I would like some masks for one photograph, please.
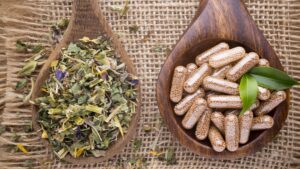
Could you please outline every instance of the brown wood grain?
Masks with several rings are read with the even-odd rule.
[[[112,45],[123,62],[126,64],[128,72],[136,76],[136,71],[132,62],[120,42],[114,34],[111,29],[100,10],[97,0],[74,0],[72,7],[72,14],[69,25],[61,41],[52,52],[47,61],[41,69],[36,81],[33,92],[32,99],[33,100],[38,97],[41,93],[41,88],[45,81],[49,76],[49,70],[51,62],[59,58],[61,49],[67,46],[70,42],[75,41],[85,36],[91,38],[95,38],[101,35],[107,36],[111,38]],[[108,149],[105,154],[105,156],[97,158],[93,157],[80,157],[75,159],[69,155],[66,156],[64,160],[76,164],[86,164],[99,162],[104,161],[121,152],[125,145],[131,140],[135,133],[139,119],[140,114],[141,102],[140,83],[137,87],[138,95],[138,102],[135,113],[132,117],[131,123],[129,128],[127,132],[124,137],[119,139],[112,145]],[[40,137],[41,135],[40,129],[41,130],[40,126],[37,121],[39,117],[38,111],[38,107],[33,106],[33,125],[35,130],[39,132]],[[43,141],[47,146],[51,147],[47,141],[43,139]]]
[[[207,140],[199,141],[195,138],[195,129],[191,130],[186,130],[181,126],[182,117],[175,116],[173,109],[175,104],[170,101],[169,96],[173,71],[176,66],[183,65],[194,62],[197,55],[206,50],[221,42],[227,42],[231,47],[243,46],[247,52],[253,51],[259,54],[260,56],[269,60],[271,66],[282,70],[283,68],[275,52],[266,39],[263,34],[258,28],[247,10],[242,0],[201,0],[199,6],[198,10],[192,22],[171,51],[159,74],[156,91],[158,105],[160,112],[166,123],[171,133],[178,139],[181,144],[200,156],[218,159],[231,159],[240,158],[254,153],[259,150],[269,142],[276,136],[283,125],[288,114],[289,104],[289,91],[287,91],[288,95],[288,99],[269,114],[274,117],[275,124],[270,130],[251,132],[249,143],[240,146],[238,150],[234,152],[225,151],[221,153],[216,152],[211,148],[210,144]]]

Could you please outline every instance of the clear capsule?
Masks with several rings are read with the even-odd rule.
[[[226,80],[213,77],[209,76],[207,76],[203,81],[203,86],[205,89],[214,91],[227,94],[234,95],[238,95],[239,93],[239,85],[236,83]]]
[[[245,49],[241,47],[237,47],[217,53],[213,55],[209,58],[209,65],[214,68],[218,68],[222,67],[231,63],[239,60],[243,58],[245,54]]]
[[[208,133],[208,137],[212,146],[214,150],[214,151],[219,152],[221,152],[225,150],[226,146],[226,144],[221,134],[216,127],[212,126],[211,126]]]
[[[176,105],[174,108],[174,110],[175,114],[180,116],[185,114],[189,109],[192,105],[195,100],[196,99],[202,97],[204,97],[205,93],[203,89],[199,88],[201,89],[198,89],[195,93],[188,95],[184,98],[178,103]]]
[[[274,121],[272,117],[268,115],[263,115],[265,116],[261,116],[255,117],[253,118],[251,130],[255,131],[256,130],[263,130],[268,129],[273,127],[274,123]]]
[[[238,118],[237,116],[233,114],[230,114],[225,117],[224,127],[225,125],[225,140],[227,149],[232,152],[237,150],[239,145],[239,125]]]
[[[185,81],[184,86],[185,91],[189,93],[192,93],[197,90],[202,83],[202,82],[205,77],[210,75],[212,71],[211,67],[206,63],[204,63]]]
[[[195,134],[197,139],[202,140],[206,139],[207,137],[210,125],[211,111],[211,109],[207,108],[202,115],[199,120],[196,127],[196,131]]]
[[[270,65],[268,60],[266,59],[260,59],[258,65],[261,66],[269,67]]]
[[[174,71],[172,82],[170,94],[170,100],[176,103],[180,101],[182,99],[183,89],[184,82],[187,76],[187,74],[188,72],[186,68],[182,66],[177,66]]]
[[[219,52],[229,49],[229,45],[226,43],[223,42],[213,47],[197,56],[195,61],[198,66],[199,64],[199,66],[203,64],[204,63],[208,62],[210,56]]]
[[[224,123],[225,117],[222,112],[216,111],[212,113],[211,118],[212,123],[217,127],[220,132],[224,134],[225,129],[224,128]]]
[[[248,142],[249,138],[252,125],[253,117],[253,112],[251,111],[246,111],[243,115],[239,117],[239,129],[240,135],[239,142],[240,144],[244,144]]]
[[[207,101],[202,98],[197,98],[192,105],[185,116],[182,121],[182,124],[185,129],[192,129],[195,125],[205,110],[206,110],[207,106]]]
[[[231,65],[227,65],[219,69],[214,70],[214,71],[211,76],[217,78],[224,79],[225,78],[227,73],[232,67]]]
[[[275,91],[277,92],[273,92],[270,98],[266,101],[262,103],[261,104],[256,110],[255,113],[256,116],[259,116],[264,115],[270,112],[271,111],[286,99],[286,95],[285,91]]]
[[[241,78],[242,75],[244,74],[253,67],[258,64],[259,60],[259,56],[256,54],[257,53],[251,52],[244,57],[229,70],[226,75],[227,79],[234,82]]]
[[[213,108],[225,108],[234,109],[234,108],[238,109],[242,108],[242,101],[240,97],[241,96],[224,95],[211,95],[213,96],[209,96],[207,100],[208,106],[208,107]]]
[[[270,90],[267,89],[259,86],[258,89],[259,93],[258,91],[258,99],[261,100],[268,100],[270,98],[271,94]]]
[[[186,80],[187,79],[198,69],[196,68],[198,68],[196,64],[192,63],[188,63],[190,64],[187,64],[186,68],[188,73],[187,74]]]

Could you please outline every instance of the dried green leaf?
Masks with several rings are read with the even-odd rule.
[[[120,16],[125,16],[127,13],[129,9],[129,0],[125,0],[125,3],[123,7],[119,6],[111,6],[111,10],[119,13]]]
[[[129,27],[129,31],[132,33],[137,33],[139,29],[139,26],[135,25],[133,25]]]
[[[165,153],[159,155],[158,159],[162,161],[166,161],[166,164],[169,165],[173,165],[177,164],[177,161],[175,157],[175,153],[173,149],[172,148],[168,148]]]
[[[142,145],[142,140],[135,138],[133,142],[133,147],[134,151],[138,151]]]
[[[69,23],[69,19],[65,18],[61,18],[57,23],[57,25],[60,29],[65,30],[67,27]]]
[[[17,90],[22,89],[27,85],[28,81],[27,79],[22,79],[21,81],[17,82],[15,89]]]
[[[30,61],[28,62],[24,65],[24,66],[18,73],[19,76],[21,77],[26,76],[30,76],[35,70],[37,65],[37,61]]]
[[[21,40],[17,40],[16,43],[16,48],[17,52],[24,53],[28,52],[27,51],[27,45],[23,42]]]

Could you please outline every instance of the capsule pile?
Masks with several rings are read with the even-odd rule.
[[[236,47],[230,49],[227,43],[223,42],[197,56],[194,63],[190,63],[185,66],[177,66],[174,71],[170,93],[170,100],[175,103],[174,111],[176,115],[183,117],[182,126],[188,130],[195,130],[195,135],[198,140],[209,140],[213,149],[217,152],[221,152],[226,149],[231,152],[236,151],[241,144],[246,144],[249,139],[251,131],[268,129],[272,127],[274,123],[273,117],[266,115],[286,99],[286,95],[285,91],[271,91],[265,88],[259,86],[258,99],[242,116],[239,116],[242,106],[242,101],[239,95],[239,80],[247,71],[256,66],[270,66],[268,60],[259,58],[258,54],[253,52],[247,53],[243,47]]]

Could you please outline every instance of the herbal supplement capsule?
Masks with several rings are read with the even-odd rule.
[[[233,95],[238,95],[239,93],[239,85],[236,83],[226,80],[213,77],[209,76],[207,76],[203,81],[203,87],[206,89],[219,92],[228,94]]]
[[[209,65],[214,68],[219,68],[223,66],[227,65],[231,63],[239,60],[244,57],[245,53],[245,49],[241,47],[237,47],[217,53],[213,55],[209,58]]]
[[[221,133],[224,133],[224,121],[225,117],[222,112],[220,112],[216,111],[212,113],[211,118],[212,123],[216,126]]]
[[[257,109],[259,107],[260,103],[260,101],[258,100],[256,100],[255,103],[253,103],[249,109],[250,110],[252,111],[253,110]]]
[[[229,49],[229,45],[228,44],[223,42],[224,43],[221,43],[213,47],[197,56],[195,61],[198,66],[199,64],[199,66],[203,64],[204,63],[208,62],[210,56],[216,53]]]
[[[176,115],[184,115],[189,109],[192,105],[195,99],[197,98],[204,97],[205,92],[204,91],[204,90],[200,88],[201,89],[198,89],[195,93],[188,95],[184,98],[174,107],[174,111]]]
[[[197,69],[198,68],[196,64],[192,63],[188,63],[190,64],[187,64],[186,68],[188,73],[187,72],[187,76],[186,79],[190,77]]]
[[[270,98],[271,94],[270,90],[267,89],[262,87],[258,87],[258,92],[259,90],[258,95],[258,99],[262,100],[266,100]]]
[[[209,108],[207,108],[202,115],[199,120],[196,127],[196,131],[195,134],[197,139],[202,140],[206,139],[206,137],[207,137],[210,125],[211,111],[211,109]]]
[[[202,82],[205,77],[211,74],[212,68],[206,63],[201,66],[185,81],[184,86],[185,91],[189,93],[192,93],[198,89]]]
[[[212,126],[211,126],[208,133],[208,137],[213,148],[216,152],[220,152],[224,151],[225,147],[226,149],[226,144],[221,134],[216,127]]]
[[[230,114],[233,114],[237,116],[240,114],[241,110],[231,109],[226,111],[225,110],[225,114],[224,112],[225,116],[226,116]]]
[[[262,103],[261,104],[256,110],[255,113],[256,116],[258,116],[266,114],[273,110],[273,109],[281,103],[286,99],[286,95],[285,91],[275,91],[277,92],[273,92],[270,98],[266,101]]]
[[[207,107],[207,101],[202,98],[197,98],[192,105],[185,116],[182,121],[182,124],[185,129],[192,129],[195,125]]]
[[[231,65],[227,65],[219,69],[216,69],[211,76],[217,78],[224,79],[225,78],[227,73],[232,67]]]
[[[229,70],[226,75],[226,78],[231,81],[236,81],[241,78],[243,74],[244,74],[253,67],[258,64],[259,60],[259,56],[256,53],[252,52],[251,52],[244,57]]]
[[[170,94],[170,100],[176,103],[180,101],[182,99],[183,89],[184,82],[187,76],[187,72],[188,73],[186,68],[182,66],[177,66],[174,71],[172,82]]]
[[[253,116],[253,112],[251,111],[246,111],[243,115],[239,117],[239,133],[240,131],[239,142],[240,144],[244,144],[248,142],[250,134],[250,131],[252,126]]]
[[[223,95],[211,95],[213,96],[209,96],[207,100],[208,106],[208,107],[213,108],[230,108],[234,109],[234,108],[238,109],[242,108],[242,101],[240,97],[239,96]]]
[[[237,116],[233,114],[230,114],[225,117],[224,127],[225,125],[225,136],[226,146],[229,151],[233,151],[232,152],[237,150],[239,145],[239,125],[238,118]]]
[[[260,59],[258,65],[261,66],[269,67],[270,65],[268,60],[266,59]]]
[[[265,116],[260,116],[253,118],[253,120],[251,130],[261,130],[268,129],[272,127],[274,123],[274,121],[272,117],[268,115],[263,115]]]

